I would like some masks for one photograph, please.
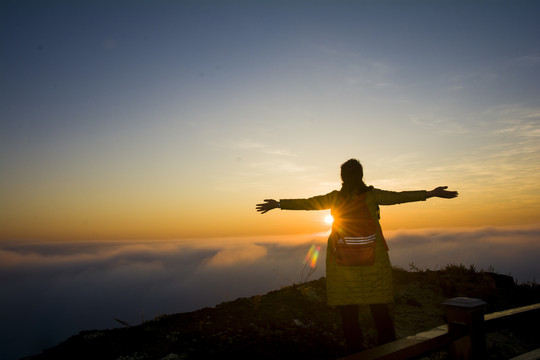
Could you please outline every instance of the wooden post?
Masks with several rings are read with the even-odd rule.
[[[484,308],[485,302],[479,299],[459,297],[458,298],[450,299],[442,303],[445,307],[448,325],[448,331],[451,337],[455,339],[449,346],[451,359],[456,360],[468,360],[485,359],[486,355],[486,343],[484,325]]]

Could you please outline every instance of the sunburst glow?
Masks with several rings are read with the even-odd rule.
[[[333,216],[331,215],[327,215],[324,220],[324,222],[328,224],[332,224],[334,220]]]

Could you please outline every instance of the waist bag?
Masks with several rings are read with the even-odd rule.
[[[366,204],[366,193],[344,199],[332,209],[332,214],[334,218],[332,240],[332,251],[336,264],[343,266],[369,266],[375,263],[376,233],[382,235],[377,225]]]
[[[345,237],[337,240],[333,250],[336,263],[343,266],[366,266],[373,265],[375,261],[375,248],[376,246],[375,239],[358,241],[356,238]]]

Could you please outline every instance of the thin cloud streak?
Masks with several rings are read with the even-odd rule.
[[[296,156],[295,154],[286,149],[280,148],[275,148],[260,142],[255,141],[250,139],[245,139],[232,143],[229,148],[240,150],[253,151],[271,155],[287,156],[289,157]]]

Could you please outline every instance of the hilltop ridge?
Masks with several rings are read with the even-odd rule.
[[[27,357],[26,360],[40,360],[72,358],[83,359],[128,360],[220,359],[229,357],[239,359],[336,359],[345,354],[341,330],[341,321],[336,310],[326,305],[325,277],[320,279],[293,285],[261,295],[224,302],[212,308],[205,308],[193,312],[164,315],[136,326],[113,329],[84,331],[39,354]],[[462,265],[450,265],[439,271],[414,269],[410,271],[394,268],[395,302],[393,307],[397,336],[401,338],[427,330],[445,323],[442,302],[447,299],[460,296],[479,298],[486,302],[486,313],[540,302],[540,287],[536,284],[516,284],[511,276],[476,270],[473,266],[467,268]],[[540,334],[518,334],[508,332],[495,334],[494,341],[488,336],[489,359],[505,359],[539,347]],[[367,310],[363,309],[360,316],[365,328],[366,346],[374,346],[375,340],[371,317]],[[443,352],[431,355],[430,359],[445,359]]]

